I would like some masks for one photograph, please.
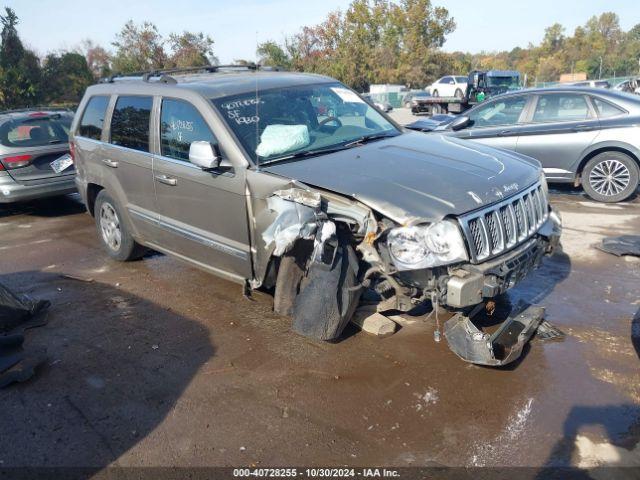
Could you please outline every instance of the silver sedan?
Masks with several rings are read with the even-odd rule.
[[[640,172],[640,96],[610,90],[579,87],[560,87],[556,88],[524,90],[497,96],[458,116],[440,116],[436,119],[421,120],[407,126],[412,129],[455,136],[522,153],[540,161],[549,182],[561,182],[581,185],[590,197],[600,202],[621,202],[632,196],[638,188]]]

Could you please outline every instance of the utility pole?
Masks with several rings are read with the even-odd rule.
[[[599,71],[599,75],[598,79],[601,79],[602,70],[602,66],[603,60],[601,55],[600,57],[600,62]]]

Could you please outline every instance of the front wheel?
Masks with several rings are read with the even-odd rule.
[[[600,153],[587,162],[582,175],[582,184],[585,191],[591,198],[599,202],[612,203],[624,201],[630,197],[637,190],[639,178],[639,171],[637,163],[629,156],[620,152],[613,151]]]
[[[106,191],[102,190],[97,196],[95,206],[95,218],[97,230],[102,243],[109,256],[119,261],[129,261],[139,259],[146,253],[146,249],[137,243],[133,238],[129,230],[117,205]]]

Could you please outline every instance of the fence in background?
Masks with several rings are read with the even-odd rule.
[[[409,92],[392,92],[390,93],[386,93],[370,94],[370,97],[374,100],[383,103],[388,103],[394,108],[404,107],[404,98]],[[414,91],[425,92],[422,90],[416,90]]]
[[[614,77],[611,77],[599,79],[589,79],[586,81],[591,81],[595,80],[602,81],[608,81],[611,86],[613,87],[619,83],[628,80],[632,78],[636,78],[636,76],[618,76]],[[536,88],[542,88],[553,87],[558,86],[563,84],[559,82],[535,82],[532,86]],[[569,82],[572,83],[578,83],[576,82]]]

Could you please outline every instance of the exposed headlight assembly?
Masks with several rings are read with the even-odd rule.
[[[398,270],[409,270],[427,268],[469,260],[461,232],[457,224],[451,221],[445,220],[437,223],[425,226],[398,227],[391,230],[387,237],[387,244],[394,264]]]

